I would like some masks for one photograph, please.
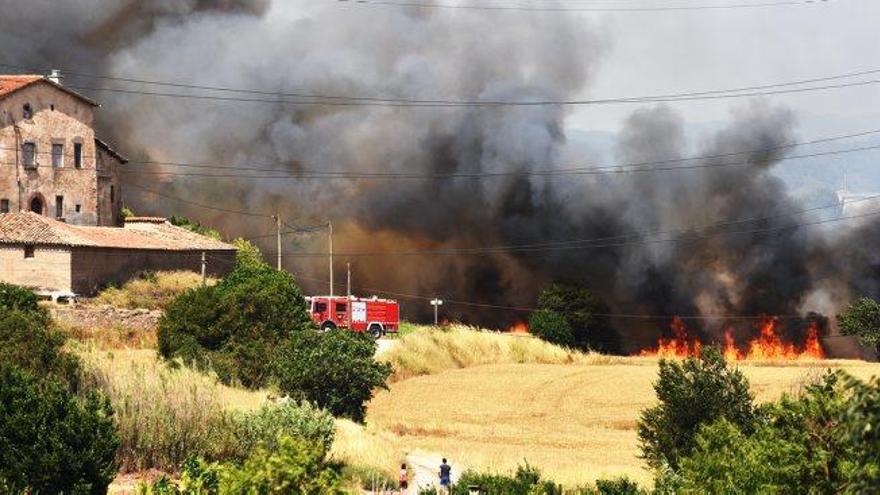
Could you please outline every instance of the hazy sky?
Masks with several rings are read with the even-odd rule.
[[[880,68],[880,0],[837,0],[813,5],[732,10],[603,14],[587,15],[601,31],[606,44],[606,52],[589,96],[610,97],[758,85]],[[875,103],[880,93],[879,85],[773,97],[791,107],[800,119],[800,133],[805,136],[850,131],[880,125],[880,106]],[[568,121],[570,127],[590,130],[617,130],[621,120],[633,110],[633,105],[615,105],[577,110]],[[734,100],[673,103],[689,124],[726,119]],[[663,3],[663,5],[712,4],[707,0]],[[617,4],[652,5],[634,0],[619,0]],[[716,4],[738,2],[717,0]],[[880,73],[866,78],[880,79]]]

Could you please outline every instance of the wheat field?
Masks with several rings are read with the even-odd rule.
[[[414,377],[391,384],[389,391],[380,392],[369,405],[367,422],[373,436],[391,434],[390,443],[400,450],[431,452],[447,456],[461,469],[470,467],[495,471],[509,470],[526,461],[537,466],[550,477],[567,485],[588,483],[598,478],[625,475],[647,485],[652,478],[639,458],[636,427],[640,411],[656,402],[652,386],[657,374],[657,360],[642,358],[618,358],[613,363],[561,364],[508,363],[449,369],[433,374]],[[880,374],[880,364],[851,361],[827,361],[823,362],[799,362],[795,365],[775,366],[771,363],[741,365],[759,402],[775,399],[785,392],[792,393],[819,377],[826,367],[841,368],[862,379]]]

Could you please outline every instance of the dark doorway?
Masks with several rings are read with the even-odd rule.
[[[44,207],[42,199],[39,197],[34,197],[31,201],[30,206],[30,210],[35,213],[43,215],[43,209]]]

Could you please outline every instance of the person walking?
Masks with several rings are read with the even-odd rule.
[[[451,466],[447,463],[447,459],[443,457],[439,470],[439,478],[441,489],[441,493],[448,494],[450,489],[451,481]]]
[[[402,463],[400,468],[399,475],[399,486],[400,494],[403,495],[407,493],[408,487],[408,472],[406,463]]]

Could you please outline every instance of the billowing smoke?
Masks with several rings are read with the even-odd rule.
[[[99,87],[171,93],[167,88],[70,76],[65,82],[101,99],[100,130],[133,159],[227,165],[233,170],[131,164],[126,180],[197,203],[272,213],[301,225],[335,220],[338,282],[347,260],[352,263],[355,286],[509,306],[531,306],[542,283],[566,278],[589,285],[618,312],[660,314],[791,314],[812,310],[832,311],[854,291],[876,293],[876,284],[859,272],[880,264],[875,254],[851,254],[858,266],[834,266],[842,243],[810,228],[785,228],[806,218],[786,214],[800,207],[770,170],[794,139],[794,117],[789,111],[766,102],[741,103],[733,109],[729,125],[697,146],[700,155],[722,155],[744,150],[766,150],[702,162],[687,170],[621,174],[558,176],[529,174],[589,163],[591,157],[564,157],[566,107],[555,106],[439,108],[402,108],[382,105],[342,106],[198,100],[94,91]],[[600,29],[583,18],[558,14],[376,8],[333,2],[82,0],[63,2],[33,0],[4,8],[0,36],[11,64],[42,67],[62,66],[119,77],[271,91],[422,99],[533,100],[584,98],[607,50]],[[664,105],[635,108],[618,137],[617,161],[627,163],[674,159],[691,153],[680,116]],[[138,213],[184,214],[220,228],[226,235],[256,237],[267,254],[275,251],[272,221],[243,217],[158,198],[129,187],[125,197]],[[426,174],[517,172],[478,180],[467,176],[429,180],[285,179],[277,176],[302,171],[387,172]],[[309,291],[326,291],[326,257],[288,255],[285,262]],[[522,312],[447,304],[448,316],[498,327],[523,318]],[[595,238],[611,239],[597,243],[559,244],[550,249],[419,255],[411,251],[506,246]],[[327,238],[320,234],[285,237],[284,253],[324,252]],[[404,298],[404,313],[415,318],[430,311],[426,301]],[[722,221],[767,218],[711,229],[699,228]],[[749,162],[745,166],[714,167],[718,161]],[[235,177],[180,176],[186,173],[239,175]],[[715,236],[719,230],[741,230],[749,233]],[[853,275],[852,282],[834,276],[838,271]],[[354,256],[364,253],[397,253],[384,256]],[[657,322],[621,326],[637,329]],[[230,93],[198,91],[220,97]]]

